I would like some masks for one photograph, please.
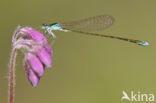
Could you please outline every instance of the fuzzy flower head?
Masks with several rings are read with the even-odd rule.
[[[30,27],[26,27],[22,28],[18,28],[15,34],[12,39],[13,45],[14,48],[22,50],[23,54],[24,52],[23,65],[24,71],[33,87],[37,87],[40,79],[44,74],[45,67],[47,68],[51,68],[52,66],[52,62],[51,58],[53,54],[53,52],[44,35],[34,29]],[[18,36],[21,35],[20,37]]]

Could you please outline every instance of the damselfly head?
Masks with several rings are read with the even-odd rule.
[[[42,27],[40,28],[45,29],[49,27],[48,24],[42,24]]]

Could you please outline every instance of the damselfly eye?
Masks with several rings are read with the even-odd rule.
[[[47,24],[42,24],[43,26],[47,26]]]

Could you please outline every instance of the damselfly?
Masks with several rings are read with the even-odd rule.
[[[122,40],[134,43],[140,45],[144,46],[148,46],[149,44],[148,42],[139,40],[132,39],[120,37],[116,36],[106,35],[94,33],[92,33],[92,31],[96,31],[103,30],[109,27],[114,23],[115,19],[110,15],[102,15],[98,16],[92,17],[85,19],[83,19],[78,21],[74,21],[62,23],[57,23],[47,24],[43,24],[42,27],[44,30],[45,28],[47,32],[52,36],[54,37],[52,38],[56,38],[56,37],[52,31],[55,30],[57,30],[67,32],[77,32],[81,34],[83,34],[95,36],[111,38],[115,39]]]

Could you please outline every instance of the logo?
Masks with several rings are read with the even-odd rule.
[[[123,96],[121,97],[121,101],[127,101],[125,100],[130,101],[136,101],[149,102],[153,102],[154,100],[154,94],[148,93],[150,94],[138,92],[131,91],[129,94],[124,91],[122,91]]]

